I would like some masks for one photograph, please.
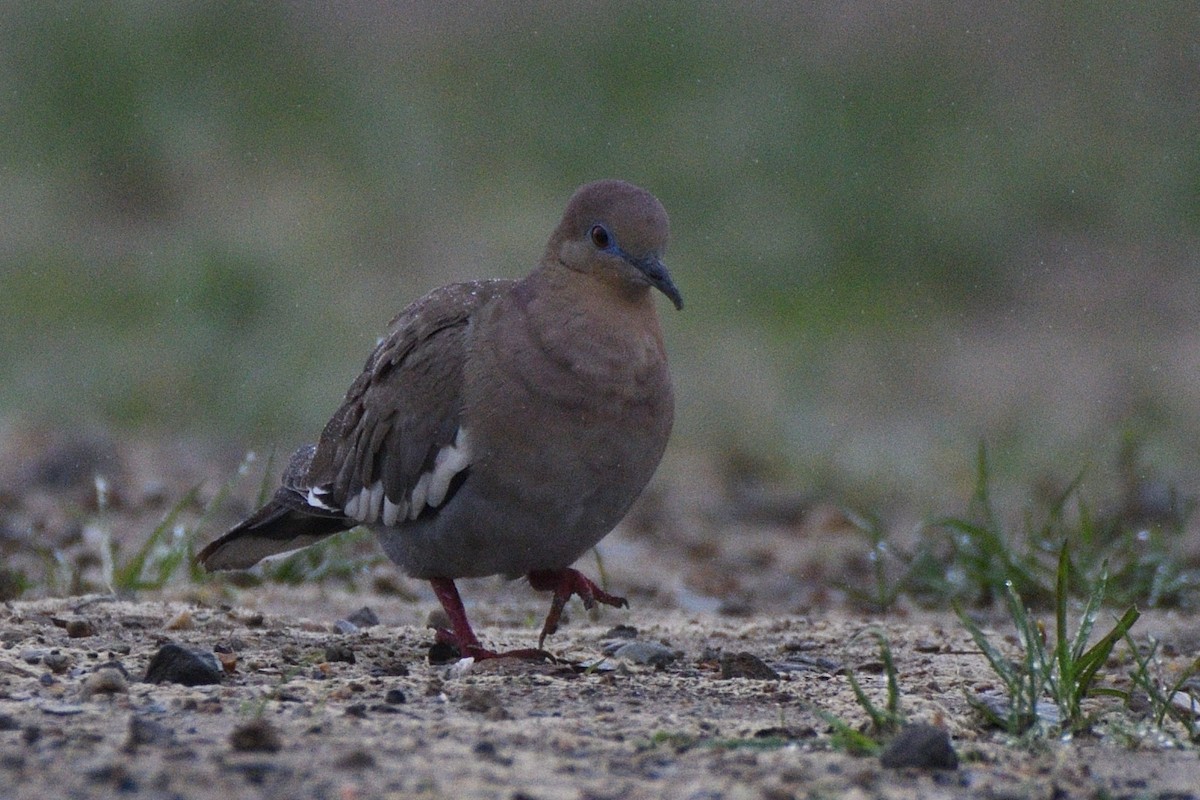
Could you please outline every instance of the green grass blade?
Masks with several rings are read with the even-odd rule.
[[[256,498],[256,507],[260,507],[264,506],[274,493],[277,485],[278,479],[275,473],[274,465],[276,458],[276,451],[273,447],[265,463],[262,476]],[[248,454],[247,459],[251,458]],[[248,465],[249,461],[244,462]]]
[[[885,729],[887,722],[887,716],[878,709],[862,689],[853,671],[848,669],[846,673],[847,679],[858,704],[864,709],[868,716],[873,730],[878,731]]]
[[[1069,687],[1074,685],[1072,663],[1072,648],[1069,647],[1067,633],[1067,600],[1069,589],[1068,545],[1064,539],[1060,549],[1056,573],[1055,594],[1056,636],[1055,656],[1058,664],[1058,680]],[[1068,717],[1074,717],[1075,705],[1068,702],[1071,707],[1063,710]],[[1062,706],[1063,692],[1056,692]],[[1074,694],[1068,687],[1068,692]]]
[[[852,755],[865,756],[875,756],[882,752],[882,744],[868,735],[859,731],[835,715],[818,707],[813,706],[810,710],[830,726],[833,730],[833,746],[846,751]]]
[[[1140,611],[1135,607],[1130,606],[1123,614],[1110,631],[1080,657],[1076,666],[1077,681],[1085,694],[1089,691],[1096,674],[1108,660],[1117,642],[1126,636],[1140,617]]]
[[[195,503],[201,485],[197,484],[184,494],[176,504],[171,507],[132,558],[119,567],[114,567],[113,578],[113,588],[124,591],[134,591],[146,588],[154,588],[143,580],[143,573],[150,556],[163,542],[183,510]]]
[[[1019,680],[1008,661],[992,644],[985,633],[969,616],[959,604],[955,603],[952,608],[993,670],[1001,680],[1010,696],[1016,692],[1019,686]]]

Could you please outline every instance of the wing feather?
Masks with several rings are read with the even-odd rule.
[[[374,351],[321,436],[310,468],[296,489],[304,491],[320,486],[333,506],[343,507],[352,497],[381,483],[382,493],[365,497],[380,507],[376,516],[383,515],[383,497],[397,506],[408,501],[422,476],[435,468],[438,452],[454,444],[459,428],[463,374],[471,317],[479,308],[512,285],[511,281],[496,280],[451,285],[430,293],[397,316],[390,324],[388,333]]]
[[[202,550],[196,558],[209,570],[246,568],[264,557],[304,547],[365,521],[401,522],[429,512],[427,500],[442,501],[453,478],[466,469],[466,450],[454,451],[461,412],[461,393],[471,317],[479,308],[513,285],[513,281],[495,280],[450,285],[429,293],[396,316],[315,445],[304,446],[294,454],[274,496],[264,507]],[[434,498],[425,494],[433,480],[438,481]],[[438,454],[446,448],[452,449],[439,465]],[[458,472],[446,475],[447,464]],[[420,498],[413,494],[420,484]]]

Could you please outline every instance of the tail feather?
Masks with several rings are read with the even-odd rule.
[[[308,514],[273,500],[253,515],[202,549],[195,559],[208,571],[244,569],[252,566],[263,558],[309,546],[323,539],[354,527],[358,523],[344,518]]]
[[[282,479],[282,485],[267,504],[204,548],[196,557],[196,561],[208,571],[247,569],[266,557],[306,547],[327,537],[354,527],[358,522],[347,518],[333,508],[308,504],[305,489],[306,476],[316,449],[316,445],[307,445],[299,448],[292,456]]]

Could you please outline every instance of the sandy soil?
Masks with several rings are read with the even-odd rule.
[[[878,619],[837,613],[803,617],[682,612],[649,604],[591,619],[574,603],[575,618],[547,643],[567,663],[543,664],[512,660],[431,664],[425,617],[434,606],[428,594],[414,600],[305,588],[219,589],[207,585],[172,600],[125,601],[102,595],[9,603],[0,608],[0,796],[19,798],[112,796],[325,798],[410,797],[539,798],[1039,797],[1200,797],[1200,761],[1194,752],[1159,746],[1149,737],[1133,748],[1090,737],[1032,748],[1016,746],[983,725],[967,704],[965,694],[994,686],[992,674],[961,626],[949,615],[907,615]],[[888,769],[876,758],[833,750],[830,729],[815,707],[858,725],[866,720],[845,679],[849,668],[882,704],[884,679],[873,629],[887,633],[899,666],[904,714],[948,730],[960,764],[956,770]],[[484,641],[501,648],[532,645],[545,600],[519,585],[476,580],[464,589]],[[142,681],[153,655],[168,641],[218,655],[224,674],[217,685],[192,686]],[[1165,640],[1195,648],[1194,621],[1163,615],[1147,622]],[[779,674],[774,680],[730,676],[730,654],[749,653]],[[634,640],[670,663],[644,664],[604,653]],[[355,630],[340,622],[365,604],[383,621]]]
[[[201,480],[203,488],[176,520],[203,543],[250,508],[258,477],[252,469],[229,498],[216,502],[239,457],[186,442],[146,444],[8,437],[0,470],[0,587],[11,599],[0,605],[0,798],[140,796],[155,798],[299,798],[448,797],[524,799],[711,798],[1200,798],[1200,762],[1196,747],[1152,727],[1144,712],[1111,698],[1089,701],[1096,733],[1029,746],[985,725],[967,698],[999,688],[990,668],[953,614],[921,611],[902,600],[885,615],[868,615],[853,589],[870,583],[869,542],[838,508],[781,488],[730,478],[708,462],[678,455],[624,523],[601,544],[607,589],[628,597],[632,608],[586,612],[573,601],[562,629],[546,642],[560,664],[513,660],[431,663],[429,618],[438,605],[426,585],[399,577],[368,538],[353,538],[330,558],[353,569],[291,587],[236,575],[194,582],[180,569],[164,590],[118,599],[104,588],[110,542],[117,568],[129,563],[162,518]],[[898,667],[902,710],[908,722],[933,724],[949,736],[957,768],[890,768],[876,755],[853,755],[837,745],[828,714],[865,730],[868,718],[850,688],[849,673],[882,706],[887,685],[876,633],[888,637]],[[497,579],[460,582],[472,621],[485,644],[500,649],[533,647],[549,601],[526,585]],[[1163,676],[1181,675],[1200,652],[1197,619],[1177,612],[1154,612],[1139,620],[1136,636],[1157,638]],[[157,654],[170,642],[200,652],[219,682],[203,685],[145,681]],[[1129,688],[1130,658],[1122,649],[1104,671],[1104,684]],[[1003,618],[983,616],[995,642],[1017,654]],[[576,566],[596,577],[602,565],[589,555]]]

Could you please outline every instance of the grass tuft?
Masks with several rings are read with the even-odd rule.
[[[1172,681],[1161,677],[1155,667],[1158,648],[1158,642],[1150,638],[1144,654],[1128,634],[1125,638],[1136,668],[1131,674],[1132,682],[1144,695],[1149,704],[1149,715],[1156,729],[1166,732],[1170,729],[1170,723],[1177,724],[1188,742],[1200,745],[1200,705],[1196,697],[1196,680],[1200,675],[1200,657],[1195,658]]]
[[[833,713],[813,704],[807,706],[809,710],[831,727],[831,747],[858,756],[875,756],[882,752],[886,740],[898,731],[906,720],[900,706],[900,693],[897,669],[887,636],[877,630],[868,630],[869,634],[877,640],[886,682],[886,698],[883,708],[876,704],[863,689],[853,670],[847,670],[846,677],[857,702],[866,715],[866,725],[857,727]]]
[[[1108,579],[1104,570],[1092,588],[1073,637],[1068,633],[1067,610],[1069,595],[1069,550],[1065,541],[1059,551],[1055,600],[1056,633],[1051,645],[1043,626],[1026,605],[1011,581],[1005,583],[1005,607],[1016,631],[1021,658],[1014,662],[1004,656],[978,624],[956,603],[955,611],[1003,685],[1006,695],[1002,703],[990,703],[978,697],[968,695],[968,701],[990,722],[1015,736],[1037,736],[1053,731],[1074,734],[1088,729],[1094,720],[1083,708],[1084,698],[1106,694],[1124,696],[1121,691],[1097,685],[1100,671],[1108,661],[1117,642],[1127,637],[1141,614],[1135,607],[1129,607],[1100,639],[1088,646],[1096,619],[1104,603]]]

